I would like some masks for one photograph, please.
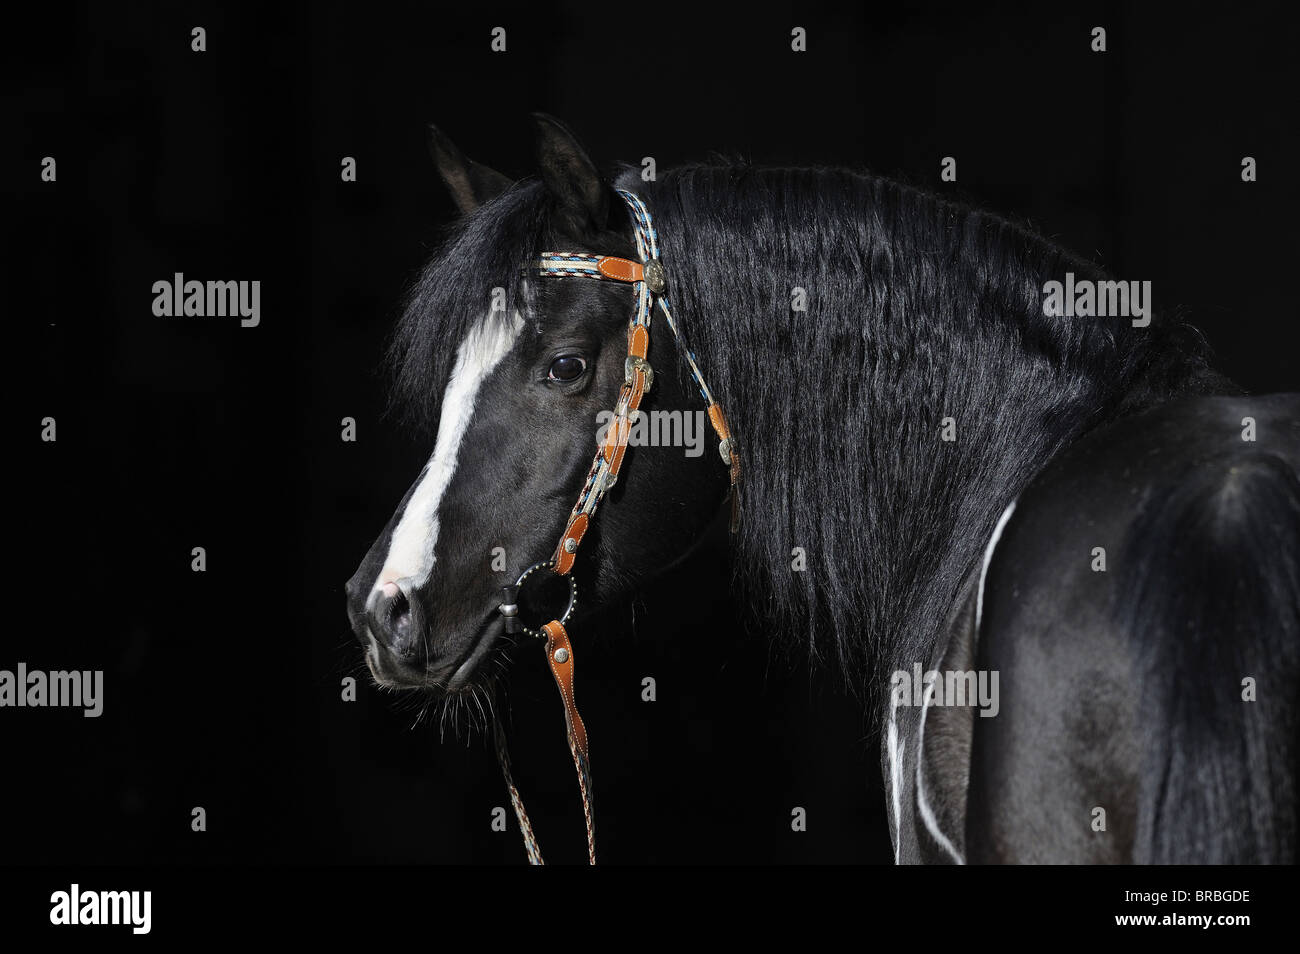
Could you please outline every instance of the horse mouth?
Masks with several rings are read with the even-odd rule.
[[[435,695],[450,695],[469,691],[477,686],[479,675],[504,636],[504,621],[495,610],[480,623],[467,648],[451,659],[420,667],[405,663],[381,644],[367,630],[368,642],[365,652],[366,664],[377,684],[386,688],[422,690]]]
[[[453,672],[448,683],[448,691],[454,692],[469,688],[475,684],[475,678],[482,669],[484,664],[491,656],[505,632],[504,619],[494,610],[491,615],[481,626],[468,654]]]

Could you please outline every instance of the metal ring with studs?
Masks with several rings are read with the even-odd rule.
[[[573,574],[564,574],[569,583],[570,592],[568,604],[564,612],[557,620],[563,625],[569,620],[576,606],[577,594],[576,581]],[[543,569],[554,569],[556,562],[552,559],[533,564],[523,571],[514,584],[516,588],[521,588],[525,580],[536,571]],[[527,627],[520,622],[520,630],[528,635],[538,639],[546,639],[544,632]],[[518,616],[518,604],[510,604],[514,612],[509,614],[505,612],[506,606],[499,607],[503,615]]]

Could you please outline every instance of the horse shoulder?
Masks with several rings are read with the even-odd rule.
[[[1031,862],[1112,862],[1133,860],[1143,822],[1144,754],[1149,749],[1150,713],[1143,705],[1153,649],[1151,628],[1126,624],[1116,614],[1138,579],[1150,577],[1176,546],[1167,535],[1146,534],[1152,511],[1196,482],[1216,486],[1260,465],[1293,475],[1300,466],[1300,396],[1214,397],[1181,400],[1134,415],[1092,434],[1067,449],[1026,488],[987,563],[977,598],[980,614],[974,632],[976,668],[999,673],[1000,697],[997,718],[970,720],[970,772],[964,836],[972,860]],[[1166,576],[1161,583],[1172,596],[1204,581]]]

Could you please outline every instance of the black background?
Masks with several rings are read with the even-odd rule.
[[[5,861],[522,862],[517,832],[491,832],[491,808],[508,804],[489,746],[416,727],[413,703],[362,684],[357,703],[340,701],[340,679],[364,671],[344,613],[342,587],[430,452],[387,417],[379,359],[402,294],[454,212],[428,161],[422,124],[435,120],[470,155],[516,177],[532,172],[526,113],[539,108],[568,121],[599,160],[655,158],[660,168],[717,151],[762,161],[859,165],[1020,217],[1125,279],[1152,281],[1157,310],[1177,310],[1204,329],[1226,371],[1250,391],[1295,389],[1295,59],[1289,33],[1270,10],[1237,3],[1208,14],[1164,5],[905,9],[803,2],[788,5],[444,5],[239,8],[215,4],[62,6],[8,26],[4,182],[20,248],[7,283],[9,411],[11,572],[0,668],[105,669],[105,714],[8,708],[1,713]],[[712,544],[628,605],[612,606],[575,634],[585,657],[578,693],[592,736],[600,857],[609,862],[890,861],[873,730],[855,700],[829,675],[771,655],[763,632],[738,626],[721,546]],[[513,689],[515,770],[549,861],[582,860],[581,820],[555,692],[535,659],[521,663]],[[244,330],[235,319],[154,318],[152,282],[186,277],[262,281],[262,325]],[[959,182],[939,182],[940,157],[957,157]],[[39,442],[39,420],[57,417],[58,443]],[[1090,29],[1107,27],[1109,52],[1090,52]],[[508,53],[489,51],[492,27],[508,29]],[[794,25],[808,29],[808,53],[788,49]],[[40,182],[40,158],[57,158],[58,182]],[[341,157],[357,158],[358,182],[340,182]],[[191,547],[207,548],[208,572],[190,572]],[[1259,160],[1259,182],[1240,181],[1244,155]],[[344,415],[359,421],[358,443],[339,440]],[[643,676],[658,679],[658,702],[639,701]],[[808,832],[790,831],[791,807],[807,808]],[[191,27],[207,28],[207,53],[190,51]],[[207,809],[208,832],[190,831],[191,807]]]

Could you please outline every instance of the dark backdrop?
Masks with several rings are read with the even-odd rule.
[[[218,3],[64,6],[8,28],[4,181],[21,244],[6,298],[11,446],[10,619],[0,639],[0,668],[105,669],[105,715],[33,709],[0,711],[6,861],[522,861],[517,834],[489,830],[491,808],[507,804],[490,747],[415,728],[412,705],[365,685],[355,703],[340,701],[340,679],[363,670],[344,615],[343,586],[430,450],[385,418],[380,354],[403,291],[453,212],[428,162],[422,124],[435,120],[471,155],[517,177],[531,172],[525,115],[538,108],[567,120],[600,160],[655,158],[661,168],[715,151],[763,161],[860,165],[1018,216],[1123,277],[1152,280],[1158,309],[1178,309],[1205,330],[1225,370],[1250,390],[1296,389],[1294,49],[1273,14],[1242,4],[1195,15],[1106,3],[1047,9],[799,4],[668,7],[545,3],[529,9],[430,3],[386,11],[364,4],[232,10]],[[577,633],[585,658],[579,693],[593,737],[601,856],[608,861],[889,861],[875,738],[854,700],[828,675],[770,655],[763,632],[738,627],[736,607],[714,595],[725,574],[715,543],[629,605],[611,607]],[[516,774],[551,860],[581,859],[581,822],[555,692],[535,659],[520,665],[514,688]],[[153,317],[151,283],[179,271],[198,279],[261,279],[262,323]],[[939,183],[940,157],[958,158],[958,184]],[[37,421],[57,417],[58,443],[39,443]],[[1240,182],[1241,156],[1258,158],[1259,182]],[[1108,28],[1109,52],[1089,51],[1092,26]],[[358,419],[359,442],[339,441],[341,417]],[[789,52],[794,25],[808,28],[808,53]],[[508,53],[489,52],[492,27],[507,27]],[[357,158],[359,182],[340,182],[341,157]],[[39,182],[39,161],[57,157],[58,182]],[[208,572],[190,572],[191,547],[207,548]],[[207,53],[190,52],[191,27],[207,28]],[[644,675],[658,679],[658,702],[639,701]],[[208,832],[190,832],[191,807],[207,809]],[[808,832],[790,831],[791,807],[807,808]]]

